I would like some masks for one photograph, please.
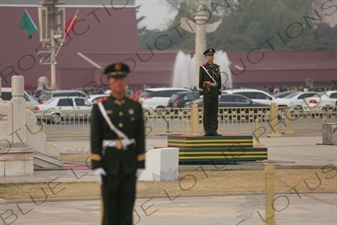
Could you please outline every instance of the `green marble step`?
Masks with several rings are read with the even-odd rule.
[[[168,136],[167,143],[168,141],[168,147],[201,147],[199,146],[206,147],[228,147],[235,146],[252,147],[253,145],[253,138],[252,136],[244,135],[234,135],[212,136],[197,136],[179,135],[175,135],[173,136]]]
[[[226,135],[219,136],[207,136],[205,137],[201,135],[172,135],[168,136],[167,147],[175,147],[179,148],[179,164],[190,163],[225,163],[241,161],[252,161],[263,160],[268,159],[268,152],[267,148],[259,147],[253,147],[253,136],[249,135]]]
[[[267,148],[242,147],[238,148],[209,148],[187,149],[179,148],[179,161],[184,162],[184,161],[212,159],[222,159],[226,161],[254,161],[259,160],[268,159],[268,155]]]

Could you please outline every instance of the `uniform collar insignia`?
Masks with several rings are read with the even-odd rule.
[[[208,65],[212,66],[216,65],[214,63],[210,64],[211,63],[207,62]]]
[[[120,106],[125,103],[125,100],[123,99],[117,99],[113,101],[115,102],[114,103]]]
[[[121,98],[117,98],[112,95],[111,95],[113,103],[119,105],[120,106],[126,102],[125,99],[127,98],[125,96]]]

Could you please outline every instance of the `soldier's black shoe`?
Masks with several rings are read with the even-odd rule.
[[[208,133],[206,133],[202,136],[212,136],[212,134]]]
[[[217,133],[217,132],[212,134],[214,136],[221,136],[223,135]]]

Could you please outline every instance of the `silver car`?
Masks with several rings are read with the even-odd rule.
[[[38,119],[47,122],[55,123],[56,124],[61,123],[62,120],[73,120],[81,118],[85,120],[89,118],[88,114],[89,115],[91,111],[92,105],[91,101],[90,103],[87,98],[79,97],[55,97],[57,98],[52,98],[43,104],[38,104],[40,105],[35,106],[34,111]]]

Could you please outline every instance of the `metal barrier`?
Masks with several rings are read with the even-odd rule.
[[[252,134],[256,136],[271,134],[277,130],[278,133],[290,134],[296,132],[321,132],[323,123],[337,122],[337,107],[321,108],[309,111],[304,111],[302,107],[287,109],[288,108],[256,107],[226,107],[224,108],[219,108],[218,121],[218,133],[241,134]],[[195,106],[191,108],[166,108],[156,109],[151,112],[147,110],[144,113],[146,132],[147,135],[180,134],[203,134],[202,116],[203,118],[202,108],[196,108]],[[32,111],[39,116],[39,123],[45,122],[45,132],[48,137],[75,136],[89,136],[90,128],[90,111],[62,111],[61,115],[47,116],[47,112],[39,111]]]
[[[89,136],[90,130],[90,122],[91,112],[87,110],[79,110],[73,111],[69,110],[60,112],[55,112],[55,113],[50,110],[43,111],[32,111],[37,115],[38,121],[43,127],[42,131],[49,137],[75,136]]]
[[[285,115],[282,121],[282,124],[279,124],[279,129],[283,133],[287,133],[288,131],[293,132],[321,132],[323,123],[332,122],[337,122],[337,106],[333,107],[317,107],[310,110],[299,107],[289,108],[291,109],[278,108],[279,112],[283,111],[284,113],[281,115]],[[286,127],[288,122],[288,128]],[[323,119],[326,118],[326,121]]]

